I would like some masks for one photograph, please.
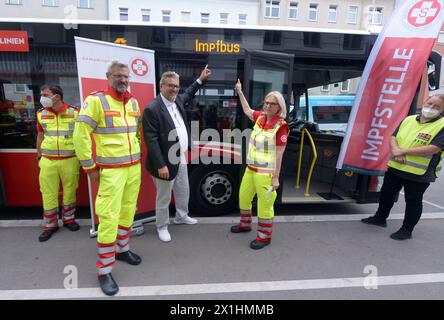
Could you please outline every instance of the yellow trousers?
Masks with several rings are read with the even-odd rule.
[[[135,215],[141,180],[141,165],[137,164],[128,167],[100,169],[100,177],[99,188],[95,204],[95,210],[99,219],[98,234],[98,243],[104,245],[113,243],[117,240],[118,227],[129,228],[132,226]]]
[[[258,173],[253,171],[247,167],[244,174],[241,184],[239,194],[239,206],[241,211],[251,211],[253,198],[257,194],[258,205],[257,208],[258,218],[263,219],[272,219],[274,216],[274,202],[277,196],[276,191],[271,192],[267,200],[266,194],[272,182],[272,175],[267,173]]]
[[[74,220],[74,215],[76,203],[76,191],[78,186],[80,161],[75,157],[54,160],[43,157],[39,162],[40,172],[39,176],[40,190],[42,194],[45,224],[45,229],[48,230],[57,228],[57,224],[59,212],[59,193],[60,181],[62,182],[63,194],[63,220],[65,224]]]

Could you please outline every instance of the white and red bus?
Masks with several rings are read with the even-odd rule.
[[[200,130],[211,128],[221,132],[225,129],[244,129],[252,125],[244,115],[234,89],[236,80],[241,78],[248,100],[258,110],[266,93],[274,89],[282,92],[289,108],[288,120],[291,130],[281,173],[281,187],[278,193],[278,203],[375,202],[378,198],[378,178],[335,169],[344,132],[319,130],[317,124],[307,124],[305,107],[298,104],[301,98],[310,94],[326,94],[323,88],[348,81],[358,82],[377,36],[364,32],[337,32],[326,30],[308,30],[289,28],[259,27],[241,28],[226,26],[211,27],[165,24],[93,22],[64,25],[54,21],[20,20],[2,19],[0,23],[0,34],[18,34],[14,45],[0,47],[0,206],[41,206],[41,196],[38,183],[38,165],[36,159],[36,112],[39,108],[39,87],[45,83],[58,84],[64,89],[64,101],[71,105],[80,106],[74,36],[125,44],[155,51],[156,82],[166,70],[174,70],[181,75],[181,87],[185,88],[195,80],[206,63],[214,71],[209,80],[188,107],[188,121],[198,121]],[[189,164],[191,190],[190,209],[195,214],[218,215],[233,212],[237,207],[240,179],[244,166],[240,164]],[[312,147],[306,139],[300,168],[302,181],[300,190],[295,188],[300,148],[301,130],[306,126],[312,135],[318,155],[309,187],[309,195],[305,194],[305,183],[313,157]],[[244,157],[246,145],[201,141],[195,141],[196,146],[229,158]],[[81,206],[89,206],[86,176],[82,171],[77,203]],[[149,213],[154,209],[154,200]]]

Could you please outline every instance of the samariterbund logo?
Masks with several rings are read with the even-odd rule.
[[[0,51],[24,52],[29,52],[28,36],[26,31],[8,31],[0,30]]]
[[[132,72],[136,75],[142,77],[146,75],[148,73],[149,69],[148,65],[143,59],[139,58],[136,58],[132,60],[130,64]]]
[[[441,10],[441,6],[438,0],[423,0],[415,3],[411,8],[408,13],[407,19],[410,24],[416,27],[421,27],[432,23],[435,18],[439,17],[440,14],[442,14]]]

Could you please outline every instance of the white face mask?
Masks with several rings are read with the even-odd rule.
[[[423,107],[422,110],[422,114],[425,118],[430,119],[437,117],[440,114],[439,110],[427,107]]]
[[[47,97],[42,96],[40,99],[40,104],[41,102],[42,106],[47,107],[52,107],[54,103],[52,99]]]

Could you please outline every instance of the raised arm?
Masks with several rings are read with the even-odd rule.
[[[235,86],[235,89],[239,96],[244,114],[252,121],[254,121],[253,114],[254,111],[250,108],[249,104],[243,93],[242,88],[242,86],[239,79]]]
[[[198,79],[200,81],[196,81],[189,86],[180,96],[183,102],[186,103],[193,99],[196,93],[199,89],[212,73],[210,69],[208,69],[208,64],[207,64],[201,73]]]

